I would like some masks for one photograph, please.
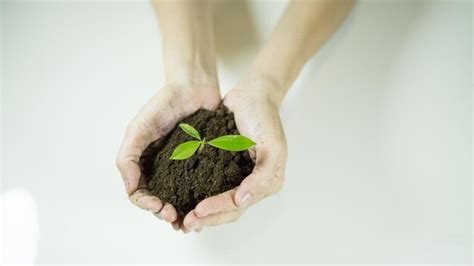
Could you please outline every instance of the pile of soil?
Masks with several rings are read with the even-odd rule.
[[[229,190],[239,185],[243,179],[251,173],[254,167],[254,163],[250,158],[248,151],[232,152],[219,149],[206,144],[203,149],[199,149],[193,156],[185,160],[173,160],[169,159],[173,151],[179,144],[194,139],[185,133],[177,126],[167,137],[149,146],[141,159],[142,170],[144,174],[143,185],[155,195],[163,201],[172,204],[177,210],[180,217],[182,217],[195,207],[199,202],[206,198]],[[214,111],[202,109],[181,121],[195,127],[206,140],[211,140],[219,136],[239,134],[235,124],[233,113],[230,112],[223,106]]]

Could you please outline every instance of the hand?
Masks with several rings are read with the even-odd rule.
[[[186,232],[193,230],[199,230],[204,226],[213,226],[236,221],[247,207],[270,195],[277,193],[281,188],[283,183],[287,153],[286,139],[282,128],[278,111],[278,97],[274,97],[277,90],[271,82],[250,80],[242,82],[228,93],[223,102],[234,114],[238,130],[241,134],[249,137],[257,142],[256,148],[249,151],[252,157],[257,161],[252,173],[243,180],[239,187],[201,201],[194,210],[187,214],[183,221],[182,230]]]
[[[200,108],[204,108],[212,110],[217,108],[221,101],[220,93],[217,86],[199,85],[190,83],[180,84],[175,83],[162,88],[148,102],[130,123],[126,131],[125,137],[117,157],[117,164],[125,185],[127,192],[132,203],[143,209],[150,211],[160,218],[171,223],[177,231],[180,226],[176,209],[169,203],[164,204],[158,198],[154,196],[146,189],[139,187],[141,172],[138,162],[143,152],[149,144],[168,134],[176,125],[181,119],[195,112]]]

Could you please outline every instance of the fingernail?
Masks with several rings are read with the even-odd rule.
[[[252,197],[251,197],[250,193],[246,193],[241,197],[240,202],[241,207],[246,207],[250,202]]]
[[[197,222],[188,222],[187,228],[188,227],[190,231],[192,231],[198,228],[198,226]]]
[[[154,212],[152,211],[156,211],[158,210],[154,210],[152,202],[148,202],[147,206],[148,210]]]

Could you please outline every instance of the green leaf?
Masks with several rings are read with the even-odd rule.
[[[222,136],[212,140],[208,142],[207,143],[214,147],[230,151],[242,151],[247,149],[255,145],[256,143],[252,140],[244,136],[240,135],[225,135],[227,136]]]
[[[197,139],[201,140],[200,134],[199,133],[195,128],[188,124],[184,123],[180,123],[179,126],[184,132],[193,137]]]
[[[170,159],[177,160],[181,160],[186,159],[192,156],[196,151],[199,147],[201,143],[200,141],[189,141],[181,144],[176,147],[171,156]]]

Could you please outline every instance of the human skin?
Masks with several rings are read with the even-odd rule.
[[[213,226],[236,221],[248,207],[266,197],[278,192],[283,184],[287,154],[287,145],[279,115],[279,108],[287,91],[310,56],[316,52],[337,29],[353,7],[354,0],[321,0],[291,1],[274,31],[254,61],[249,72],[225,97],[223,102],[234,114],[237,127],[241,134],[248,136],[258,143],[250,152],[257,162],[253,172],[236,188],[201,201],[196,208],[187,214],[182,222],[177,220],[177,213],[173,206],[165,204],[145,190],[138,189],[140,173],[137,163],[142,152],[151,142],[169,133],[179,120],[200,108],[215,109],[221,100],[218,90],[217,76],[211,18],[208,3],[204,1],[183,0],[179,1],[155,0],[154,4],[158,15],[163,38],[166,81],[165,87],[159,91],[130,124],[117,159],[117,163],[125,183],[132,202],[142,208],[146,208],[184,232],[199,231],[206,226]]]

